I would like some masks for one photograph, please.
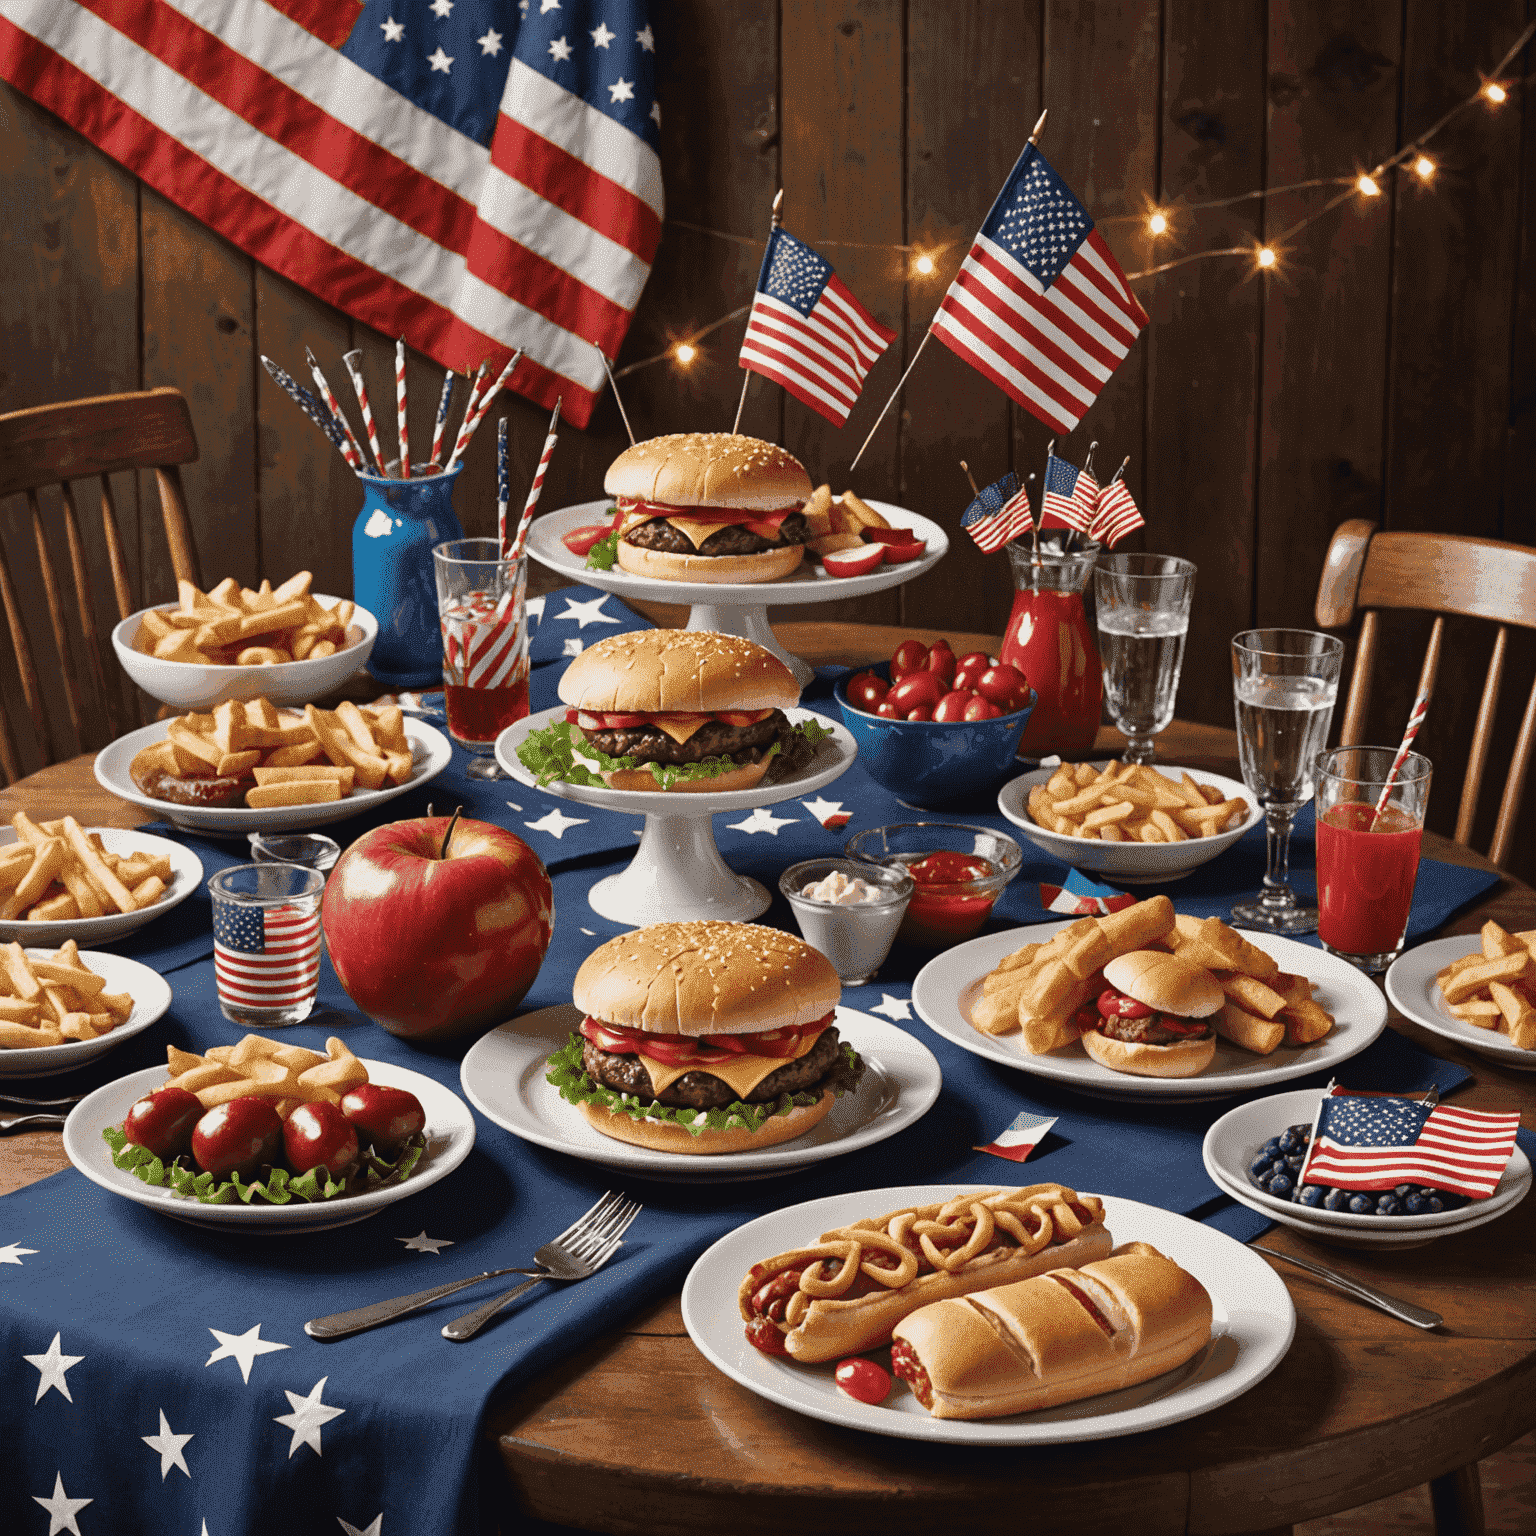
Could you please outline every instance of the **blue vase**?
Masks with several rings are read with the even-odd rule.
[[[352,538],[354,600],[375,615],[380,629],[367,668],[373,676],[392,687],[417,688],[440,686],[442,678],[441,639],[432,552],[434,544],[465,537],[451,502],[452,486],[462,467],[430,474],[422,465],[419,479],[402,480],[359,474],[365,500],[354,524]]]

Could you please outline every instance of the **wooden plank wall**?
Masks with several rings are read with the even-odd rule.
[[[1145,210],[1357,171],[1391,152],[1469,92],[1536,11],[1534,0],[970,0],[674,0],[657,6],[669,227],[620,367],[650,356],[749,299],[774,189],[784,186],[786,226],[824,250],[856,293],[900,335],[844,431],[755,379],[743,429],[784,443],[837,489],[1042,106],[1052,110],[1044,148],[1131,271],[1176,249],[1145,232]],[[1437,140],[1432,185],[1401,177],[1287,242],[1279,271],[1261,280],[1246,261],[1203,260],[1137,286],[1154,323],[1063,450],[1078,461],[1097,438],[1102,472],[1131,454],[1130,483],[1149,520],[1140,545],[1193,557],[1201,574],[1178,708],[1197,720],[1231,721],[1227,638],[1249,624],[1311,625],[1312,598],[1331,530],[1348,516],[1536,543],[1536,282],[1536,119],[1518,91],[1501,111],[1476,107]],[[254,264],[22,96],[0,87],[0,145],[9,214],[0,231],[0,409],[169,382],[189,396],[202,454],[185,475],[205,575],[280,576],[308,565],[325,591],[349,588],[349,527],[362,498],[350,473],[256,362],[265,351],[299,373],[309,344],[340,382],[340,353],[357,345],[384,394],[392,343]],[[959,458],[985,479],[1042,465],[1047,430],[935,345],[857,471],[856,488],[954,523],[967,498]],[[1004,563],[957,537],[948,561],[919,584],[798,615],[1000,631],[1012,597]],[[691,369],[663,362],[623,381],[636,432],[729,427],[740,385],[738,321],[707,336]],[[1452,652],[1422,743],[1440,769],[1431,822],[1448,831],[1490,637],[1453,624]],[[1328,195],[1313,190],[1174,216],[1178,250],[1208,250],[1273,238]],[[544,494],[546,506],[593,498],[624,433],[611,403],[585,434],[566,430]],[[169,591],[169,567],[151,487],[118,488],[130,560],[146,599]],[[494,515],[491,431],[472,450],[455,502],[469,532],[487,531]],[[1372,738],[1395,740],[1411,700],[1414,660],[1377,685]],[[412,356],[413,439],[426,442],[441,373]],[[542,442],[543,413],[510,403],[514,462],[527,474]],[[30,544],[17,504],[0,507],[0,533],[25,586]],[[1394,618],[1388,655],[1421,644],[1426,622]],[[924,279],[908,272],[903,244],[935,251],[939,269]],[[1536,875],[1536,814],[1526,813],[1517,859]],[[1512,663],[1517,682],[1536,669],[1536,637],[1523,636]],[[1502,724],[1501,763],[1517,726],[1512,703]],[[15,705],[14,676],[0,665],[0,695]]]

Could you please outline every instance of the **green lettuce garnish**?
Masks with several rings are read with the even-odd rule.
[[[638,1120],[654,1120],[677,1124],[696,1136],[707,1129],[716,1131],[739,1126],[756,1132],[769,1118],[786,1115],[797,1107],[809,1107],[819,1102],[822,1090],[782,1094],[772,1102],[749,1104],[738,1100],[725,1107],[701,1111],[690,1107],[672,1108],[642,1097],[626,1094],[596,1083],[583,1069],[583,1037],[573,1032],[567,1044],[550,1056],[545,1079],[571,1104],[591,1103]],[[850,1044],[840,1043],[840,1049],[849,1068],[856,1071],[857,1056]],[[838,1097],[848,1090],[833,1088]]]
[[[585,564],[588,569],[611,570],[616,563],[620,532],[616,529],[591,547],[587,554]]]
[[[148,1185],[172,1189],[173,1193],[194,1198],[201,1203],[225,1205],[236,1203],[282,1205],[298,1200],[308,1203],[331,1200],[347,1194],[362,1194],[407,1179],[425,1151],[425,1138],[419,1135],[406,1144],[398,1159],[391,1162],[370,1149],[363,1156],[354,1172],[338,1182],[318,1167],[297,1178],[281,1168],[271,1168],[265,1181],[245,1183],[236,1176],[218,1183],[210,1172],[195,1172],[178,1159],[168,1164],[144,1146],[130,1143],[120,1127],[107,1126],[101,1133],[111,1150],[113,1165],[136,1176]]]

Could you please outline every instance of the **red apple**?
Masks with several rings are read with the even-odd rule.
[[[192,1154],[199,1167],[220,1181],[238,1173],[242,1180],[249,1181],[262,1165],[274,1163],[283,1144],[283,1123],[272,1103],[267,1100],[245,1097],[227,1102],[207,1111],[194,1125],[191,1141]]]
[[[460,818],[451,830],[449,817],[429,817],[390,823],[365,833],[344,852],[328,879],[322,904],[322,924],[331,959],[343,988],[362,1011],[391,1033],[411,1041],[436,1043],[480,1033],[506,1019],[531,986],[549,945],[554,919],[552,884],[538,856],[512,832],[486,822]]]
[[[392,1156],[412,1136],[424,1129],[425,1115],[419,1099],[409,1091],[370,1082],[349,1089],[341,1098],[341,1111],[362,1136],[382,1156]]]
[[[194,1094],[173,1085],[168,1085],[141,1098],[128,1111],[122,1128],[129,1142],[144,1147],[167,1162],[190,1150],[193,1128],[204,1113],[203,1106]]]
[[[287,1163],[295,1175],[300,1175],[322,1166],[332,1179],[340,1179],[356,1164],[359,1154],[359,1140],[354,1126],[338,1105],[322,1101],[301,1104],[292,1111],[283,1127],[283,1141]]]
[[[829,575],[840,577],[856,576],[868,573],[881,564],[885,557],[885,547],[877,542],[854,549],[831,552],[822,557],[822,565]]]

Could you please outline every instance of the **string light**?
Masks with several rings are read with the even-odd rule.
[[[913,268],[916,273],[923,276],[930,275],[935,269],[935,262],[930,255],[924,253],[917,256],[913,263]]]
[[[1414,163],[1413,169],[1422,181],[1429,181],[1433,176],[1436,168],[1434,162],[1426,156],[1420,155]]]
[[[1378,197],[1381,193],[1380,184],[1369,174],[1361,174],[1355,184],[1357,190],[1366,197]]]
[[[1484,86],[1481,93],[1489,102],[1495,105],[1499,105],[1505,102],[1508,94],[1506,88],[1497,81],[1488,81]]]
[[[1276,263],[1277,257],[1275,251],[1266,245],[1258,250],[1256,257],[1259,267],[1267,269],[1272,268]]]
[[[678,345],[674,350],[674,354],[678,362],[685,366],[691,363],[697,355],[696,348],[690,344],[685,342]]]
[[[1148,230],[1154,237],[1164,234],[1168,228],[1168,219],[1165,213],[1160,210],[1154,210],[1148,220]]]

